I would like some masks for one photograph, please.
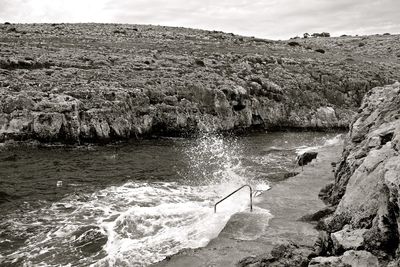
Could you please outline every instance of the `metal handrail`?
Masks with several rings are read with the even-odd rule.
[[[250,190],[250,210],[252,213],[253,209],[253,191],[251,186],[247,184],[246,184],[231,193],[217,202],[214,206],[214,213],[216,213],[216,209],[217,205],[231,196],[245,187],[248,187]]]

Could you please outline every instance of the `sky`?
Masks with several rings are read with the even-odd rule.
[[[357,35],[384,33],[400,33],[400,0],[0,0],[0,22],[27,23],[72,23],[85,22],[148,24],[170,26],[178,26],[211,30],[219,30],[249,36],[272,39],[288,39],[295,36],[300,36],[304,33],[329,32],[335,37],[344,34]]]

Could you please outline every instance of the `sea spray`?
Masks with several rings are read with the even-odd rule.
[[[122,185],[108,187],[89,194],[82,193],[72,194],[44,208],[36,209],[18,218],[12,217],[6,222],[8,229],[16,233],[20,231],[26,233],[24,245],[15,251],[6,255],[5,262],[29,265],[61,266],[65,265],[124,266],[144,266],[160,260],[185,248],[192,248],[204,246],[212,239],[216,237],[234,213],[248,210],[249,192],[244,190],[219,205],[216,215],[213,210],[214,203],[244,183],[253,183],[252,175],[248,175],[242,165],[243,151],[236,139],[208,133],[180,149],[186,157],[188,171],[184,173],[184,180],[179,179],[175,182],[130,181]],[[268,215],[267,211],[255,208],[255,212]],[[264,189],[269,188],[263,183]],[[33,230],[35,234],[28,234]]]
[[[241,148],[235,137],[223,137],[222,135],[210,133],[204,133],[196,139],[196,141],[186,148],[184,152],[188,158],[188,166],[189,171],[185,176],[186,179],[194,183],[202,185],[215,185],[229,183],[233,183],[238,184],[242,183],[246,180],[245,175],[242,170],[241,157]]]
[[[192,248],[204,246],[220,232],[233,213],[248,209],[248,191],[242,191],[221,205],[216,214],[213,213],[213,204],[219,199],[238,187],[251,181],[246,177],[241,164],[241,150],[235,138],[227,138],[217,134],[209,133],[203,133],[197,140],[184,148],[184,153],[187,157],[188,171],[184,174],[187,186],[175,184],[175,185],[168,184],[169,188],[167,192],[156,194],[152,193],[153,187],[147,191],[147,197],[159,199],[166,198],[155,206],[150,205],[143,207],[134,206],[116,220],[105,226],[110,233],[106,249],[108,257],[99,262],[98,265],[119,264],[123,262],[132,264],[149,263],[158,261],[184,248]],[[141,236],[123,238],[116,228],[124,231],[133,227]],[[267,211],[258,209],[257,212],[270,216]],[[264,190],[269,189],[267,185],[263,184],[259,187]],[[146,227],[139,229],[137,228],[145,222]]]

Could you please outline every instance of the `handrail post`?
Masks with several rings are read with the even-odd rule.
[[[245,187],[249,187],[250,193],[250,210],[252,213],[253,209],[253,191],[251,186],[247,184],[245,184],[225,197],[220,200],[216,203],[214,205],[214,213],[216,213],[216,209],[217,205],[234,194],[239,191],[243,188]]]
[[[253,196],[252,189],[249,185],[250,191],[250,212],[254,211],[253,210]]]

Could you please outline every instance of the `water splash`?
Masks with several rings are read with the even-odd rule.
[[[71,195],[45,208],[35,209],[16,219],[5,220],[2,228],[14,233],[23,232],[24,245],[14,252],[6,256],[6,262],[15,264],[56,266],[63,265],[125,266],[144,266],[161,260],[167,256],[175,253],[184,248],[194,248],[204,246],[221,231],[233,213],[248,210],[248,192],[244,191],[218,205],[218,213],[214,214],[213,205],[216,201],[245,183],[252,183],[255,189],[269,189],[268,184],[256,182],[242,165],[242,149],[235,139],[207,133],[198,138],[195,142],[185,147],[183,152],[187,155],[188,171],[183,182],[140,182],[132,181],[120,186],[112,186],[91,194],[81,194]],[[268,211],[263,210],[261,213],[268,217]]]
[[[186,148],[185,153],[188,157],[189,173],[186,174],[186,179],[192,182],[204,185],[215,185],[228,183],[233,184],[240,184],[246,181],[241,162],[241,149],[242,149],[235,138],[225,138],[219,134],[204,133],[198,138],[194,144]]]
[[[327,147],[336,145],[342,142],[343,142],[343,134],[339,134],[331,138],[323,138],[322,140],[318,140],[318,143],[313,145],[305,145],[298,147],[295,149],[298,156],[306,152],[313,151],[320,149],[324,147]]]

